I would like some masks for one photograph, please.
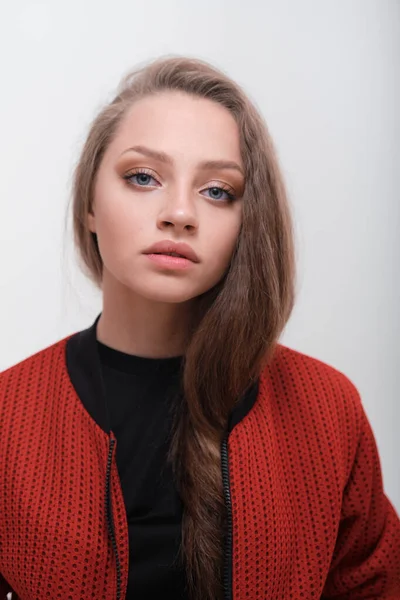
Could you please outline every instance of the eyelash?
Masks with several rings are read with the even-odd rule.
[[[129,180],[134,176],[144,174],[156,180],[153,174],[145,168],[141,168],[130,172],[122,177],[127,181],[128,185],[134,185],[138,187],[144,188],[148,186],[131,183]],[[206,190],[213,189],[218,189],[226,193],[227,197],[227,202],[230,203],[236,200],[236,196],[230,191],[230,188],[227,188],[221,185],[216,186],[209,186]],[[210,198],[211,200],[215,200],[217,202],[221,202],[221,200]]]

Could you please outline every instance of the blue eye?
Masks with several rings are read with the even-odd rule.
[[[137,171],[139,172],[132,173],[125,176],[123,178],[129,181],[133,179],[134,178],[136,178],[136,181],[132,182],[135,184],[142,187],[146,187],[150,184],[150,180],[152,180],[156,181],[154,177],[143,171]]]
[[[151,174],[142,169],[137,171],[126,174],[123,178],[128,181],[129,184],[139,187],[155,187],[159,182]],[[210,192],[209,198],[216,201],[229,203],[234,201],[236,197],[232,192],[220,186],[211,186],[202,191]]]
[[[217,186],[213,186],[207,189],[204,191],[208,191],[212,194],[209,197],[214,200],[223,200],[231,202],[235,200],[235,196],[227,190],[221,187]],[[220,194],[225,194],[225,198],[220,196],[222,195]]]

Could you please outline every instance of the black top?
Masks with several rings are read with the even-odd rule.
[[[175,357],[163,359],[145,358],[127,354],[106,346],[97,340],[109,412],[111,428],[117,440],[116,459],[126,508],[129,531],[129,576],[126,600],[149,600],[163,598],[186,599],[184,570],[178,559],[178,551],[181,539],[182,502],[173,481],[171,468],[166,459],[172,420],[170,409],[178,392],[182,357]]]

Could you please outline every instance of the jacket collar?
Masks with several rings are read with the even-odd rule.
[[[68,338],[66,345],[66,364],[68,373],[75,390],[88,413],[106,434],[110,435],[110,421],[100,359],[98,351],[96,330],[101,312],[90,327],[74,334]],[[259,378],[246,391],[231,413],[227,428],[229,432],[249,413],[257,400],[259,388]]]

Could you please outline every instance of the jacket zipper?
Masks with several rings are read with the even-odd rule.
[[[228,517],[228,531],[226,532],[224,554],[223,584],[224,588],[224,600],[232,600],[232,575],[231,571],[232,565],[232,512],[229,478],[228,449],[228,444],[229,430],[223,438],[221,450],[221,461],[223,488]],[[117,593],[116,600],[121,600],[121,568],[116,540],[112,510],[112,503],[110,489],[110,477],[113,451],[115,444],[115,440],[109,439],[109,449],[106,474],[106,512],[108,529],[112,544],[116,560],[117,576]]]
[[[112,509],[112,503],[110,485],[110,479],[113,451],[115,444],[115,440],[110,438],[109,439],[109,449],[106,473],[106,513],[108,530],[115,556],[117,572],[117,585],[116,600],[121,600],[121,568],[117,545],[116,541],[115,532]]]
[[[227,431],[223,439],[221,449],[221,461],[222,473],[223,489],[228,518],[228,529],[225,538],[224,559],[223,578],[224,600],[232,600],[232,517],[232,512],[230,488],[229,473],[228,450],[228,443],[229,431]]]

